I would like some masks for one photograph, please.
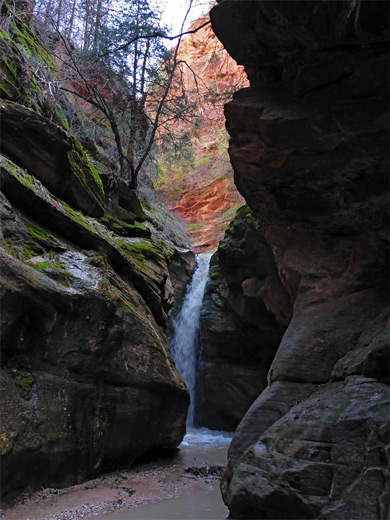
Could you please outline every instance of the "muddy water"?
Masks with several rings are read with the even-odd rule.
[[[125,511],[110,514],[98,518],[102,519],[123,520],[170,520],[174,519],[183,520],[223,520],[227,518],[228,510],[221,500],[219,486],[214,485],[212,490],[192,494],[189,496],[155,503]]]
[[[48,488],[23,498],[11,508],[0,510],[0,519],[5,520],[108,520],[112,519],[133,520],[163,520],[167,519],[224,520],[227,515],[227,510],[222,502],[219,487],[220,476],[225,464],[230,437],[225,433],[192,430],[186,435],[180,448],[174,452],[162,453],[139,462],[129,469],[124,469],[105,474],[93,480],[63,489],[54,489]]]
[[[175,458],[180,467],[186,470],[191,469],[195,475],[204,474],[204,479],[195,478],[193,485],[188,488],[179,498],[166,499],[146,505],[127,509],[122,511],[100,516],[95,518],[102,520],[169,520],[173,519],[190,520],[223,520],[227,518],[229,512],[222,500],[219,485],[219,478],[207,478],[207,471],[212,472],[214,468],[221,470],[226,463],[228,447],[232,436],[224,432],[211,432],[206,429],[192,429],[185,437]]]

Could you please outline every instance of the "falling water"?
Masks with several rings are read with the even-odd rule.
[[[196,268],[191,283],[188,288],[185,296],[182,308],[173,324],[174,330],[173,338],[171,342],[171,350],[178,370],[182,376],[190,393],[191,401],[187,417],[187,426],[193,426],[194,422],[195,371],[196,359],[196,339],[199,326],[200,313],[203,296],[208,276],[211,254],[198,254],[196,260]]]

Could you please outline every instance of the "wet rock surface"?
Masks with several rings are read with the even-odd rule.
[[[237,93],[234,100],[224,107],[231,140],[229,149],[237,187],[263,225],[265,240],[273,252],[280,280],[293,304],[293,315],[268,374],[268,387],[257,399],[235,432],[222,485],[223,496],[234,518],[386,518],[388,511],[385,487],[388,483],[386,451],[388,420],[388,328],[388,245],[387,234],[388,212],[388,127],[386,119],[388,108],[387,2],[354,2],[252,2],[222,3],[210,12],[214,30],[232,56],[245,67],[252,86]],[[249,294],[256,292],[256,283],[247,281]]]

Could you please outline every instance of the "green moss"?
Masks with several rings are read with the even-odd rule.
[[[220,276],[219,266],[217,262],[216,264],[210,267],[209,274],[211,280],[217,280],[221,277]]]
[[[233,234],[236,228],[242,220],[246,220],[249,225],[259,231],[261,225],[259,220],[253,216],[252,210],[247,204],[243,204],[243,205],[239,207],[234,218],[227,229],[227,234]]]
[[[124,250],[130,251],[136,255],[144,257],[151,258],[158,262],[162,260],[163,255],[158,244],[153,241],[142,241],[129,243],[124,241],[120,241],[120,247],[126,249]]]
[[[10,238],[6,238],[2,237],[2,244],[5,249],[10,255],[14,257],[18,257],[18,251],[15,247],[14,243],[13,242]]]
[[[57,106],[47,85],[54,85],[59,79],[59,72],[53,57],[45,48],[29,26],[21,16],[13,14],[6,30],[0,28],[0,45],[2,49],[2,57],[0,61],[0,67],[2,74],[1,90],[2,96],[8,99],[16,100],[20,103],[33,108],[41,114],[57,113]]]
[[[74,137],[74,148],[68,152],[68,159],[75,173],[86,190],[95,197],[96,195],[95,189],[91,190],[90,182],[85,172],[88,172],[93,179],[98,189],[98,195],[99,202],[103,208],[105,204],[105,197],[103,185],[96,168],[89,160],[79,140]]]
[[[135,260],[135,261],[139,263],[144,264],[144,257],[142,251],[138,248],[134,244],[123,241],[122,241],[117,240],[116,243],[119,248],[124,254],[127,258],[129,256],[125,253],[131,253],[131,258]]]
[[[133,214],[133,219],[131,224],[122,220],[118,218],[113,217],[105,212],[104,216],[99,219],[99,221],[110,229],[116,234],[120,236],[137,237],[145,236],[150,236],[150,230],[146,226],[139,222],[135,221],[135,215]]]
[[[33,375],[29,372],[24,370],[17,370],[15,373],[15,380],[18,386],[19,386],[20,394],[23,398],[28,399],[31,397],[31,393],[33,382],[34,384],[34,379]]]
[[[26,261],[35,256],[36,256],[38,251],[30,246],[28,245],[24,245],[22,252],[22,260]]]
[[[251,209],[247,204],[243,204],[237,211],[236,213],[236,217],[247,216],[245,217],[250,218],[252,214],[252,210]]]
[[[54,238],[48,231],[26,219],[23,219],[24,226],[29,236],[36,240],[43,245],[51,245],[57,241]]]
[[[26,187],[33,191],[34,193],[54,207],[59,211],[68,216],[91,232],[107,239],[110,238],[105,227],[96,220],[85,216],[79,211],[75,210],[62,201],[51,195],[41,182],[25,170],[14,163],[4,156],[0,155],[0,166]],[[39,230],[35,229],[36,238],[43,239],[44,231],[43,229]],[[34,230],[30,230],[31,231],[34,235]]]
[[[103,185],[95,167],[87,158],[78,140],[74,138],[74,148],[67,153],[67,158],[74,174],[78,179],[87,193],[89,193],[91,197],[97,201],[103,209],[105,205],[105,198]]]
[[[50,251],[46,253],[45,258],[42,262],[30,263],[31,267],[43,273],[62,285],[69,286],[73,279],[72,275],[66,268],[62,263],[57,256],[55,252]]]
[[[7,251],[11,255],[19,260],[26,261],[35,256],[41,253],[42,249],[40,246],[30,242],[17,245],[11,238],[2,237],[2,242],[3,246]]]
[[[9,60],[7,55],[4,53],[1,59],[0,64],[0,68],[2,79],[0,83],[0,88],[3,93],[0,97],[4,97],[8,99],[14,99],[18,98],[20,94],[18,85],[16,68],[13,62]],[[0,42],[2,38],[2,32],[5,32],[0,29]]]
[[[38,179],[31,175],[24,169],[18,166],[10,160],[4,156],[0,154],[0,166],[18,180],[22,184],[30,189],[39,196],[45,200],[51,203],[52,198],[46,189]]]
[[[73,221],[74,231],[78,236],[83,236],[83,231],[77,229],[78,225],[88,231],[90,238],[95,237],[96,249],[104,248],[101,239],[105,241],[108,247],[106,253],[111,254],[114,248],[140,276],[144,278],[146,283],[151,286],[153,291],[160,291],[159,285],[162,281],[163,275],[161,274],[166,268],[166,254],[172,254],[172,248],[162,247],[163,241],[159,243],[152,239],[140,240],[134,239],[122,240],[105,226],[101,221],[93,218],[87,217],[80,212],[71,208],[65,203],[52,196],[40,182],[26,172],[9,161],[4,159],[3,167],[11,175],[45,201],[52,209],[48,209],[48,216],[51,212],[61,214]],[[19,259],[29,259],[29,266],[62,283],[66,284],[72,281],[72,276],[61,262],[61,257],[55,254],[49,255],[44,244],[50,243],[53,238],[53,249],[57,247],[54,239],[44,228],[36,227],[30,222],[26,229],[27,242],[24,252],[17,252]],[[35,259],[35,262],[30,260],[34,256],[42,256],[44,260]],[[131,229],[144,227],[138,223]]]
[[[171,242],[166,241],[168,240],[163,240],[156,237],[151,238],[153,241],[163,252],[166,259],[169,262],[174,255],[176,251],[176,249]]]

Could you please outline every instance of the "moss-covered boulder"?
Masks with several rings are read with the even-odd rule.
[[[185,432],[185,421],[189,399],[188,393],[171,357],[164,327],[175,297],[170,271],[171,260],[178,252],[173,245],[155,237],[120,236],[99,220],[83,215],[52,195],[40,181],[4,157],[1,162],[2,191],[1,196],[2,237],[1,258],[2,307],[1,322],[2,373],[0,450],[2,457],[2,492],[6,498],[23,490],[49,486],[59,487],[82,480],[103,470],[131,462],[146,452],[161,448],[176,448]]]
[[[85,154],[79,141],[59,126],[30,109],[24,106],[8,101],[2,101],[0,105],[0,114],[2,142],[2,151],[17,164],[26,169],[39,180],[56,196],[78,210],[82,210],[85,214],[97,217],[103,215],[105,203],[102,183],[94,167]]]

